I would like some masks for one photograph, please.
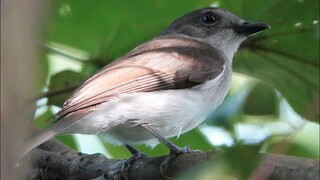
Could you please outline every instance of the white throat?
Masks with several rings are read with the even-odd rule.
[[[217,49],[223,53],[227,58],[230,64],[232,63],[232,60],[240,45],[245,39],[246,38],[235,38],[227,41],[225,40],[217,40],[214,38],[212,38],[210,37],[205,39],[202,41]]]

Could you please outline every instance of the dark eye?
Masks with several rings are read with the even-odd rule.
[[[203,23],[205,23],[207,25],[212,25],[216,22],[217,18],[212,14],[211,13],[207,13],[203,15],[201,19]]]

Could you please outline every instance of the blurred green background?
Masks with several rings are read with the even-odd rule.
[[[245,42],[240,48],[234,59],[234,75],[230,90],[222,105],[199,127],[177,138],[171,138],[173,142],[180,146],[190,145],[191,148],[206,151],[216,148],[224,149],[226,153],[222,170],[218,168],[217,174],[246,178],[257,161],[257,154],[267,152],[319,159],[319,0],[270,0],[266,1],[246,0],[233,1],[229,0],[201,0],[197,1],[175,0],[150,1],[132,0],[96,0],[92,1],[56,0],[51,3],[50,13],[44,25],[43,40],[40,45],[43,50],[39,61],[44,73],[40,75],[42,80],[39,84],[42,88],[38,99],[34,122],[35,126],[41,129],[49,126],[44,121],[59,109],[75,87],[105,65],[126,53],[136,46],[152,38],[163,30],[170,22],[186,13],[195,9],[211,6],[224,8],[244,19],[268,23],[272,28],[267,30]],[[112,158],[128,158],[130,155],[125,148],[114,146],[103,141],[102,137],[83,135],[57,137],[74,149],[87,153],[101,152]],[[168,149],[161,144],[153,149],[145,146],[136,146],[139,150],[151,156],[168,154]],[[209,178],[194,174],[193,179],[202,179]],[[236,167],[240,172],[230,171]]]

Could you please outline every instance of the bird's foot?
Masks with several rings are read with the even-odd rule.
[[[167,173],[166,173],[173,160],[179,155],[189,153],[200,153],[203,151],[197,150],[191,150],[189,146],[184,146],[186,147],[181,148],[177,146],[174,147],[174,149],[171,145],[170,150],[170,154],[164,159],[160,165],[160,172],[162,176],[166,179],[172,179],[172,177],[168,176]]]
[[[189,146],[184,146],[186,147],[181,148],[177,146],[173,146],[175,147],[171,147],[170,150],[170,154],[172,155],[176,155],[188,153],[200,153],[203,151],[197,150],[191,150]]]
[[[129,170],[135,161],[141,158],[144,158],[148,156],[138,151],[135,153],[128,159],[122,163],[121,172],[123,177],[127,180],[129,179],[128,176],[129,178],[128,174],[129,176]]]

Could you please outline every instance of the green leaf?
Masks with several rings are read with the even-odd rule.
[[[175,137],[169,139],[169,140],[178,146],[181,147],[189,146],[191,150],[192,149],[198,149],[204,151],[204,152],[212,149],[212,145],[208,142],[207,138],[196,128],[186,133],[181,135],[179,138]],[[154,148],[148,147],[144,145],[136,145],[134,146],[142,152],[148,155],[153,156],[167,155],[169,153],[169,149],[162,143],[160,143]]]
[[[250,82],[251,83],[245,83],[242,87],[237,89],[235,92],[231,93],[229,92],[225,98],[222,104],[208,117],[206,122],[210,124],[210,125],[222,127],[227,130],[229,131],[233,131],[234,127],[233,128],[234,121],[242,118],[238,118],[238,117],[242,110],[248,95],[251,90],[254,83]]]
[[[212,1],[208,0],[193,2],[195,1],[188,1],[178,0],[173,3],[169,0],[160,1],[121,0],[116,1],[110,0],[80,1],[56,0],[53,4],[46,28],[46,41],[59,43],[80,49],[86,51],[92,55],[107,55],[107,58],[111,60],[121,56],[139,44],[153,37],[157,34],[176,18],[193,9],[203,7],[209,6]],[[142,10],[141,7],[149,7]]]
[[[191,149],[197,149],[205,152],[211,150],[213,147],[209,142],[207,138],[202,134],[198,128],[196,128],[186,133],[181,135],[179,138],[171,138],[172,140],[172,142],[181,147],[184,147],[188,145],[190,148]]]
[[[274,89],[267,85],[262,83],[257,83],[253,88],[247,98],[246,101],[243,111],[243,113],[250,115],[276,115],[277,113],[277,105],[278,103],[276,94],[274,90]]]
[[[284,140],[278,142],[270,144],[268,147],[267,152],[269,153],[280,154],[284,154],[301,157],[318,159],[319,157],[318,153],[314,153],[314,151],[307,147],[306,147],[294,142],[288,142]]]
[[[58,0],[53,2],[51,12],[46,23],[44,43],[56,43],[82,50],[99,59],[106,64],[123,55],[136,46],[150,39],[159,33],[171,22],[178,17],[194,9],[208,6],[212,3],[216,2],[226,9],[245,19],[269,23],[272,28],[263,32],[244,44],[235,58],[234,63],[235,71],[255,77],[276,88],[289,102],[298,113],[310,119],[319,120],[319,24],[314,22],[319,21],[319,2],[314,0],[298,0],[294,1],[282,0],[257,1],[253,0],[242,0],[236,1],[228,0],[214,1],[216,0],[193,1],[178,0],[173,3],[169,0],[160,1],[121,0],[117,1],[107,0],[85,1]],[[49,90],[58,90],[78,84],[82,78],[91,74],[96,70],[96,62],[85,64],[81,73],[71,72],[62,72],[51,78]],[[191,144],[192,149],[206,149],[210,147],[207,141],[193,130],[175,142],[181,146]],[[135,146],[139,149],[149,155],[155,155],[166,154],[169,150],[162,143],[153,150],[144,146]],[[117,147],[110,145],[106,145],[109,152],[115,157],[129,158],[130,154],[124,147]],[[62,105],[69,95],[65,94],[49,98],[49,104]],[[239,109],[242,105],[238,105],[227,118],[236,117]],[[236,106],[233,102],[229,104]]]
[[[184,147],[188,145],[192,149],[198,149],[204,151],[204,152],[212,149],[212,146],[204,136],[198,129],[194,129],[194,130],[188,132],[182,135],[178,138],[171,138],[170,141],[181,147]],[[156,147],[152,148],[148,146],[144,145],[134,145],[134,147],[143,153],[149,156],[155,156],[166,155],[169,153],[169,149],[162,143],[161,143],[156,146]],[[128,150],[123,146],[116,146],[105,142],[105,146],[107,150],[112,157],[119,158],[128,158],[131,156]]]
[[[134,145],[134,147],[143,153],[147,155],[152,157],[153,156],[157,156],[168,155],[169,151],[169,149],[162,143],[160,143],[153,148],[149,146],[145,145]]]
[[[118,146],[108,143],[104,143],[104,145],[109,154],[114,158],[119,159],[127,159],[131,156],[129,151],[123,146]],[[101,140],[104,142],[106,141]]]
[[[151,1],[140,1],[136,0],[130,1],[123,0],[115,1],[108,0],[104,1],[94,1],[94,7],[92,1],[75,1],[59,0],[54,3],[47,23],[45,41],[59,43],[84,50],[90,54],[96,56],[104,55],[108,62],[121,56],[137,45],[151,38],[160,32],[172,21],[185,13],[197,8],[206,7],[212,3],[217,2],[222,7],[245,19],[256,21],[262,21],[270,24],[272,28],[258,35],[246,43],[236,56],[234,63],[235,71],[255,77],[264,81],[279,90],[298,113],[311,120],[319,120],[319,12],[319,1],[315,0],[301,1],[275,0],[265,1],[245,0],[235,1],[231,0],[217,1],[177,1],[173,3],[168,0],[159,2]],[[140,7],[148,7],[142,11]]]
[[[56,139],[57,139],[65,144],[72,149],[75,150],[77,149],[77,145],[75,140],[73,136],[71,135],[65,135],[61,136],[57,136]]]
[[[41,130],[48,128],[53,122],[51,121],[47,122],[47,121],[53,114],[52,110],[50,108],[46,108],[48,109],[46,110],[38,116],[33,120],[33,125],[37,128]]]
[[[234,60],[234,70],[238,72],[258,78],[271,85],[281,92],[283,96],[287,99],[296,112],[310,120],[319,121],[319,22],[319,1],[315,0],[301,1],[290,1],[280,0],[262,1],[248,0],[236,1],[226,0],[221,2],[222,7],[230,10],[241,17],[245,19],[256,21],[261,21],[270,24],[272,28],[263,32],[244,44]]]
[[[51,93],[56,92],[64,92],[64,90],[73,89],[83,81],[83,76],[79,73],[70,70],[66,70],[56,74],[50,79],[49,90]],[[48,100],[48,105],[53,105],[60,106],[60,108],[63,104],[71,94],[71,90],[59,94],[54,96],[50,96]]]
[[[206,163],[201,166],[197,167],[184,175],[180,179],[186,180],[201,179],[247,179],[254,169],[255,169],[262,158],[259,153],[260,145],[256,145],[252,146],[238,146],[230,148],[223,152],[221,152],[214,156],[210,162]]]
[[[240,177],[240,179],[246,179],[257,166],[261,159],[259,152],[261,145],[253,145],[249,146],[249,145],[245,146],[239,145],[231,148],[226,151],[226,152],[222,154],[223,159],[221,160],[225,160],[228,161],[230,170],[238,177]]]

